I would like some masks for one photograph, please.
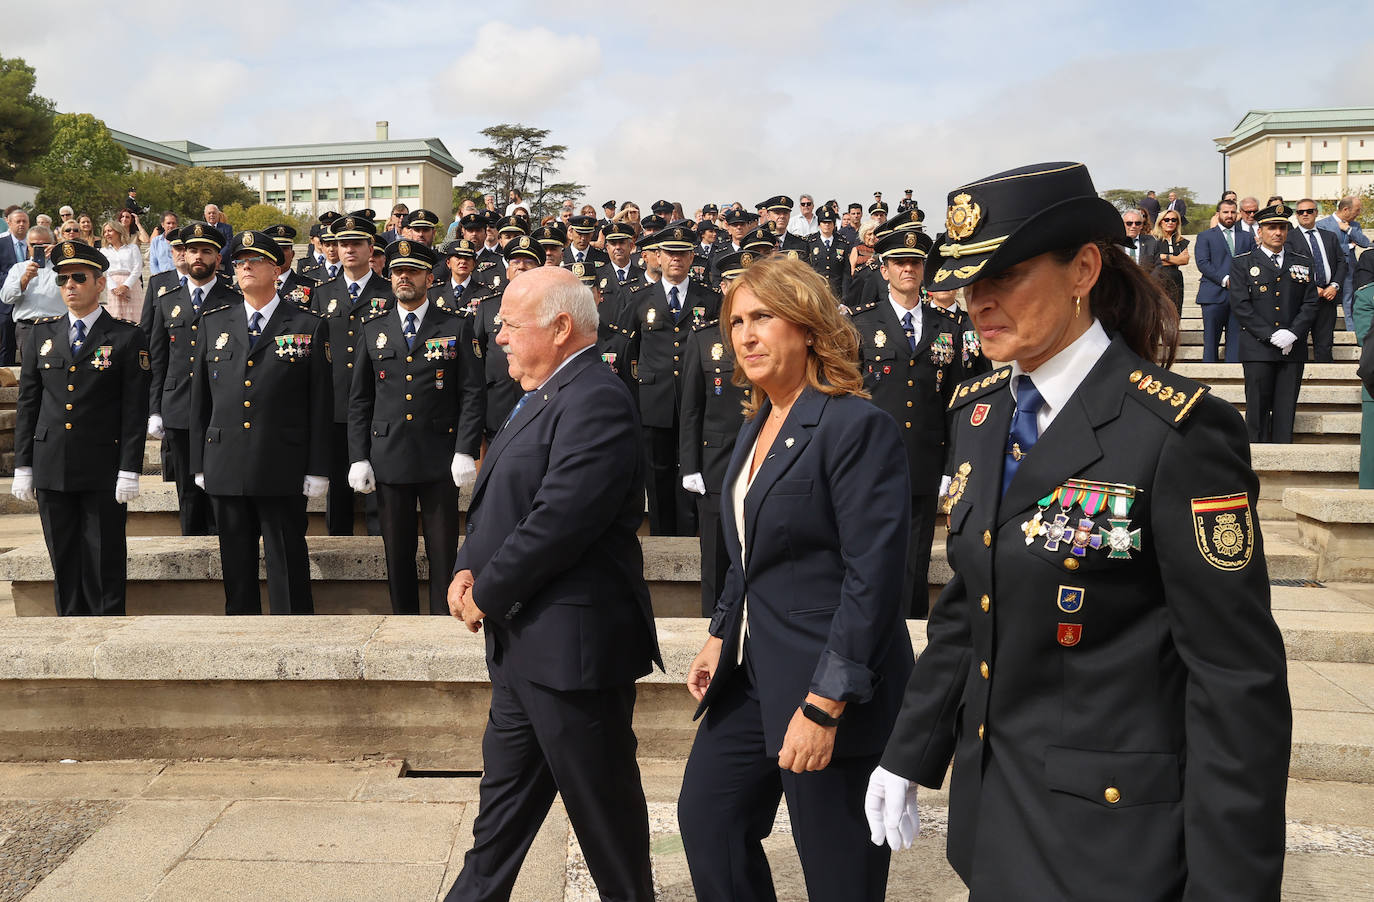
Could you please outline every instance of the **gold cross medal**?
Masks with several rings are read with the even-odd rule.
[[[1033,517],[1021,524],[1021,530],[1025,536],[1025,544],[1029,545],[1033,543],[1037,537],[1045,534],[1047,530],[1043,522],[1043,515],[1046,509],[1042,508],[1035,513]]]

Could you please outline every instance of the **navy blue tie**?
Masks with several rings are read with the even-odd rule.
[[[86,326],[83,320],[77,320],[74,327],[75,331],[75,336],[72,343],[72,352],[74,356],[79,353],[86,337]]]
[[[1029,375],[1023,375],[1018,378],[1016,397],[1016,409],[1012,417],[1007,444],[1007,455],[1004,465],[1001,493],[1005,494],[1022,460],[1038,440],[1037,412],[1045,401]]]
[[[512,410],[501,427],[504,429],[506,425],[513,421],[515,417],[531,396],[535,394],[535,389],[524,393]]]
[[[329,278],[332,280],[337,276],[338,270],[338,265],[332,265],[328,267]]]
[[[192,301],[194,309],[199,312],[203,302],[204,293],[202,288],[198,287],[193,291],[192,297]]]
[[[453,293],[456,307],[461,300],[466,286],[459,284],[453,287]]]
[[[679,299],[679,292],[677,286],[671,286],[669,294],[669,302],[670,310],[675,320],[679,315],[681,311],[681,307]]]
[[[184,289],[187,285],[188,281],[188,277],[184,275],[179,277],[180,286]]]
[[[352,299],[356,300],[360,292],[360,288],[359,284],[355,282],[350,282],[348,288],[349,292]]]
[[[1313,254],[1315,279],[1317,285],[1325,287],[1328,281],[1321,251],[1314,229],[1307,230],[1309,244]]]
[[[250,319],[249,328],[249,337],[250,349],[255,345],[262,332],[262,314],[255,311]]]
[[[407,344],[408,349],[412,349],[417,332],[417,324],[415,314],[412,312],[407,314],[405,320],[403,333]]]
[[[908,311],[902,319],[902,324],[909,346],[910,350],[914,352],[916,345],[916,338],[914,328],[912,313]]]

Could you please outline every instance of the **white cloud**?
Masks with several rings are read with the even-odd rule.
[[[596,37],[557,33],[542,27],[523,29],[501,22],[488,22],[478,28],[470,48],[435,78],[432,88],[436,107],[445,112],[467,115],[487,113],[510,118],[542,111],[558,105],[584,81],[600,73],[602,61],[600,42]]]

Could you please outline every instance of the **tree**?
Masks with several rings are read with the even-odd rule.
[[[1107,200],[1123,212],[1137,208],[1139,199],[1145,196],[1146,189],[1109,189],[1100,193],[1101,197]]]
[[[35,160],[47,150],[53,135],[54,103],[50,100],[33,93],[35,82],[35,70],[19,58],[7,59],[0,56],[0,178],[15,180]]]
[[[511,190],[518,191],[530,207],[531,216],[536,218],[544,214],[553,205],[545,202],[546,198],[580,195],[585,189],[584,185],[568,182],[555,183],[551,177],[560,172],[555,164],[563,160],[568,148],[564,145],[545,143],[550,131],[517,124],[502,124],[482,129],[481,134],[492,142],[492,146],[469,149],[487,160],[487,165],[474,179],[455,189],[455,200],[461,200],[456,191],[464,192],[463,196],[479,198],[486,193],[495,194],[502,209]]]
[[[163,211],[170,210],[176,213],[182,222],[203,219],[205,205],[212,203],[224,208],[230,205],[251,206],[257,203],[258,195],[240,180],[221,169],[179,166],[167,171],[134,173],[129,183],[138,189],[138,202],[149,209],[144,225],[150,229]]]
[[[94,217],[106,216],[118,206],[128,184],[129,163],[126,149],[114,139],[102,121],[87,113],[57,115],[53,121],[53,137],[48,151],[32,165],[42,184],[35,204],[38,209],[55,210],[63,204],[69,204],[79,213],[88,213]]]
[[[291,215],[275,205],[255,203],[249,206],[235,203],[220,207],[225,219],[231,224],[236,232],[247,230],[264,230],[273,225],[284,224],[293,226],[298,231],[297,242],[301,243],[307,240],[309,229],[315,220],[305,217],[299,217]],[[196,213],[196,218],[200,218],[202,210]]]

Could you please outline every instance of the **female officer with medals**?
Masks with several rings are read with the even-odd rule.
[[[1283,644],[1274,622],[1245,424],[1234,408],[1196,383],[1168,372],[1178,341],[1176,312],[1157,284],[1118,248],[1126,241],[1118,212],[1098,196],[1083,165],[1053,162],[1003,172],[952,191],[934,289],[962,288],[987,357],[1012,364],[960,386],[950,404],[951,441],[944,509],[949,517],[948,555],[955,574],[931,612],[928,637],[865,804],[874,842],[904,848],[918,830],[915,784],[939,788],[952,758],[947,855],[976,901],[1011,899],[1279,899],[1285,838],[1284,801],[1292,725]]]

